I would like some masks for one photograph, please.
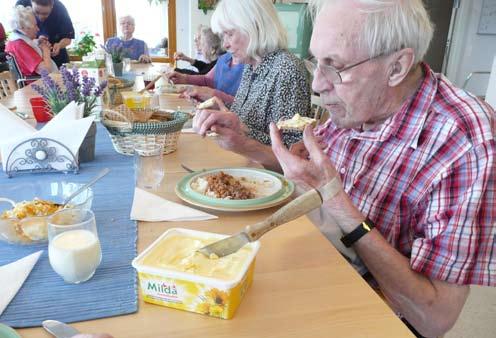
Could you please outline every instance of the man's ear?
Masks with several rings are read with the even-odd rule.
[[[394,87],[400,84],[407,76],[412,68],[415,61],[415,54],[412,48],[406,48],[392,54],[390,58],[388,83],[390,87]]]

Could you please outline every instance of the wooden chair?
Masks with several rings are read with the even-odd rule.
[[[311,98],[311,108],[313,115],[313,117],[317,120],[317,124],[319,125],[324,123],[329,117],[329,112],[321,105],[321,101],[320,97],[316,95],[312,95]]]
[[[5,71],[0,73],[0,100],[1,100],[10,96],[14,94],[15,90],[17,90],[17,87],[13,78],[10,72],[9,71]]]

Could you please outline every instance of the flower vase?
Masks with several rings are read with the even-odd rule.
[[[119,63],[113,63],[113,67],[115,77],[122,76],[123,70],[123,63],[121,62]]]
[[[83,163],[93,161],[95,157],[95,150],[96,134],[97,130],[96,126],[96,122],[93,122],[90,127],[79,149],[79,163]]]

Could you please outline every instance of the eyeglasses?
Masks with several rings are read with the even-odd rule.
[[[305,65],[307,69],[311,74],[315,74],[318,69],[324,77],[332,84],[342,84],[342,78],[341,73],[351,69],[367,62],[383,56],[385,54],[380,54],[378,55],[361,61],[346,67],[344,69],[338,70],[332,66],[319,64],[316,61],[304,60]]]

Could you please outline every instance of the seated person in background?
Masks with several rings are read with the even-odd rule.
[[[198,73],[196,73],[188,69],[176,69],[174,70],[181,73],[190,74],[199,74],[202,75],[208,73],[215,65],[219,56],[223,54],[222,43],[219,37],[208,27],[203,27],[201,30],[199,40],[199,49],[204,60],[193,59],[187,56],[180,52],[174,55],[175,60],[180,60],[189,62],[192,66],[198,69]]]
[[[26,77],[40,75],[42,71],[51,72],[57,71],[57,67],[51,56],[51,47],[46,39],[38,40],[36,39],[39,29],[36,23],[36,20],[31,7],[26,7],[19,5],[12,10],[11,26],[13,30],[9,37],[9,40],[6,46],[6,52],[14,56],[16,60],[22,75]]]
[[[167,53],[168,45],[168,38],[166,37],[164,37],[156,47],[157,48],[164,48],[166,51]]]
[[[205,135],[210,129],[218,134],[217,141],[222,146],[236,152],[270,150],[269,124],[291,118],[297,113],[304,116],[310,115],[310,104],[311,92],[308,73],[302,61],[287,51],[287,33],[280,20],[271,0],[221,0],[214,11],[211,21],[214,31],[224,36],[223,47],[231,53],[234,58],[245,64],[240,85],[229,111],[217,97],[220,110],[198,110],[193,121],[193,127],[199,134]],[[301,140],[301,132],[289,131],[284,134],[284,142],[289,145]],[[190,96],[196,99],[201,97]]]
[[[6,34],[3,26],[0,22],[0,72],[9,70],[8,65],[6,62],[5,51]]]
[[[142,63],[150,63],[151,61],[149,54],[148,48],[145,42],[141,40],[133,38],[133,34],[135,30],[135,21],[133,17],[129,15],[125,15],[119,19],[120,28],[122,35],[121,37],[115,37],[108,39],[105,46],[107,50],[114,50],[122,45],[125,55],[125,56],[138,61]]]
[[[174,72],[167,75],[168,79],[175,84],[189,84],[197,86],[188,91],[188,95],[203,101],[215,96],[219,97],[226,104],[230,105],[233,101],[239,87],[244,69],[244,65],[234,58],[231,53],[227,52],[219,57],[215,67],[209,71],[206,75],[190,75]]]
[[[469,285],[496,286],[496,141],[496,114],[490,106],[464,90],[457,88],[441,74],[436,74],[422,61],[431,41],[434,29],[422,1],[311,0],[309,5],[317,10],[310,46],[310,50],[315,57],[313,87],[330,113],[330,120],[313,132],[311,126],[304,129],[304,143],[295,144],[291,152],[286,149],[275,126],[271,125],[272,152],[263,153],[264,149],[249,149],[244,142],[237,145],[237,138],[231,137],[225,143],[247,157],[256,160],[266,167],[281,171],[302,189],[320,188],[330,183],[338,192],[327,199],[319,209],[309,215],[318,228],[349,260],[373,286],[379,289],[395,313],[399,314],[417,336],[438,337],[450,330],[462,310],[469,293]],[[227,131],[232,135],[239,134],[237,126]],[[225,134],[225,126],[218,129]]]

